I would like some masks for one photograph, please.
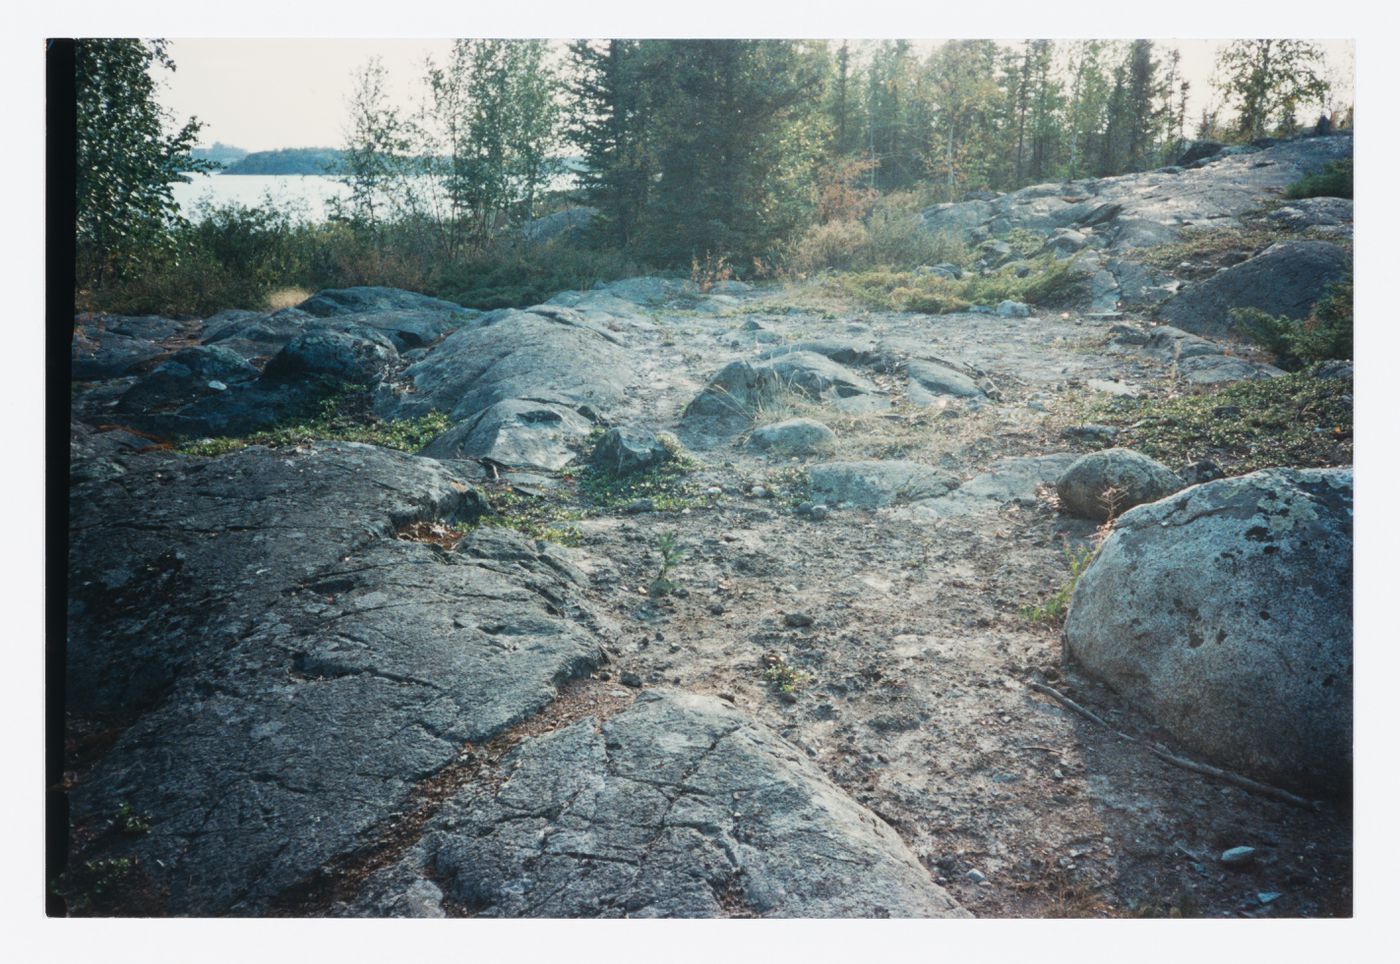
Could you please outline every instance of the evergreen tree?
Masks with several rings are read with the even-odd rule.
[[[163,40],[92,39],[75,42],[75,90],[77,103],[76,226],[79,280],[99,287],[139,271],[151,258],[172,250],[171,229],[181,222],[171,186],[186,173],[213,170],[217,165],[190,156],[201,126],[193,117],[171,134],[168,114],[156,103],[153,68],[176,69]]]
[[[654,92],[658,98],[653,126],[658,177],[651,191],[644,234],[645,253],[664,261],[725,257],[745,265],[751,258],[767,258],[813,216],[814,167],[821,148],[815,105],[819,102],[821,76],[818,52],[806,44],[767,40],[655,41],[657,62],[666,66],[655,74]]]
[[[1054,43],[1049,40],[1036,40],[1031,42],[1028,49],[1030,68],[1030,128],[1031,146],[1027,175],[1030,180],[1041,181],[1053,176],[1058,169],[1063,123],[1062,113],[1064,106],[1063,85],[1054,72]]]
[[[1157,77],[1158,62],[1153,58],[1154,46],[1152,40],[1134,40],[1129,49],[1124,107],[1126,115],[1125,155],[1122,167],[1114,172],[1138,171],[1152,166],[1162,117],[1160,101],[1161,85]]]
[[[903,40],[882,42],[875,50],[866,72],[867,156],[876,162],[876,185],[884,189],[906,187],[918,177],[922,164],[912,113],[917,92],[916,65],[910,42]]]
[[[579,178],[585,198],[600,211],[594,229],[606,242],[622,246],[630,245],[636,238],[649,198],[655,163],[652,147],[652,94],[655,67],[647,60],[648,46],[635,40],[585,41],[575,42],[570,48],[573,75],[568,132],[569,140],[583,152],[585,167]]]

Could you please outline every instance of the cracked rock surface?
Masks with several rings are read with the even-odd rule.
[[[481,916],[574,917],[578,916],[707,917],[726,915],[793,917],[968,917],[933,881],[896,833],[829,781],[801,752],[719,699],[661,690],[644,693],[630,708],[601,724],[591,718],[521,744],[501,762],[502,781],[494,788],[471,790],[448,802],[409,861],[436,880],[446,898]]]
[[[70,796],[76,823],[95,822],[125,806],[160,816],[152,834],[120,842],[112,852],[138,858],[166,914],[266,913],[274,899],[330,860],[363,844],[369,832],[407,804],[415,784],[455,759],[463,743],[486,739],[548,705],[559,683],[594,669],[600,658],[595,621],[577,593],[582,578],[567,562],[513,533],[489,531],[451,551],[388,537],[409,521],[468,512],[474,491],[437,463],[359,445],[325,444],[291,455],[252,448],[217,460],[153,459],[112,485],[82,487],[74,492],[74,609],[69,639],[70,708],[136,718]]]

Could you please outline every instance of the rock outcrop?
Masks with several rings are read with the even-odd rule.
[[[1148,306],[1170,295],[1170,291],[1153,291],[1161,282],[1143,283],[1145,269],[1133,259],[1133,251],[1176,241],[1185,228],[1211,230],[1240,226],[1295,181],[1353,153],[1351,136],[1306,137],[1279,142],[1262,149],[1250,146],[1215,149],[1214,144],[1198,144],[1192,165],[1113,177],[1034,185],[1007,194],[935,206],[922,212],[920,224],[924,231],[946,234],[971,245],[1020,229],[1045,236],[1050,249],[1061,255],[1079,254],[1079,265],[1093,287],[1092,311],[1113,311],[1119,304]],[[1349,237],[1349,223],[1342,221],[1340,206],[1325,204],[1314,214],[1307,205],[1287,217],[1313,235]],[[1003,253],[991,263],[1005,263],[1012,251],[1003,243]],[[1205,331],[1177,320],[1173,323],[1194,331]]]
[[[918,463],[895,460],[853,462],[829,462],[812,466],[807,473],[813,498],[832,506],[874,509],[898,503],[932,499],[946,494],[958,486],[959,480],[949,473]]]
[[[1241,462],[1230,450],[1172,450],[1181,477],[1131,452],[1100,451],[1133,416],[1106,402],[1101,425],[1070,425],[1087,392],[1135,397],[1278,373],[1250,353],[1178,327],[1122,323],[1122,311],[1272,285],[1280,254],[1232,252],[1165,272],[1134,258],[1192,226],[1274,223],[1323,253],[1349,237],[1351,206],[1323,198],[1252,212],[1281,185],[1350,151],[1350,137],[1201,151],[1186,168],[977,196],[926,212],[926,225],[982,241],[974,265],[934,264],[918,271],[947,279],[1061,263],[1082,281],[1079,310],[1049,312],[1011,301],[951,315],[806,309],[790,290],[638,277],[556,295],[543,305],[482,313],[395,288],[322,291],[294,308],[188,320],[84,315],[75,326],[63,785],[72,818],[69,860],[55,891],[76,915],[951,917],[1058,909],[1044,854],[1115,904],[1158,887],[1163,849],[1195,847],[1244,825],[1278,827],[1278,866],[1316,842],[1290,875],[1289,913],[1345,905],[1345,814],[1325,806],[1295,822],[1276,820],[1268,802],[1197,791],[1194,774],[1155,774],[1028,694],[1023,680],[1057,660],[1021,606],[1064,579],[1059,540],[1089,536],[1111,489],[1118,526],[1076,588],[1065,636],[1078,665],[1124,695],[1097,694],[1109,716],[1147,715],[1197,757],[1314,795],[1343,795],[1351,774],[1350,470],[1277,470],[1221,480]],[[1321,461],[1345,459],[1349,363],[1320,370],[1329,407],[1315,447]],[[1238,886],[1200,876],[1205,907],[1238,911]],[[416,455],[306,436],[346,436],[421,446],[425,426],[441,432]],[[276,425],[267,441],[185,444],[189,436],[243,435]],[[1081,741],[1082,760],[1040,756]],[[662,429],[674,430],[696,452],[680,456]]]
[[[469,517],[482,509],[470,484],[433,461],[347,444],[319,444],[306,451],[274,455],[256,447],[211,461],[153,455],[128,468],[120,488],[99,483],[74,486],[68,694],[70,711],[130,721],[122,736],[70,795],[76,825],[97,827],[124,806],[152,817],[151,833],[108,842],[102,858],[135,860],[162,914],[260,914],[335,858],[361,848],[388,818],[406,807],[418,783],[456,759],[464,742],[484,740],[541,710],[562,681],[591,670],[602,658],[576,568],[514,533],[486,529],[446,554],[434,545],[392,538],[412,521]]]
[[[389,876],[398,883],[388,891],[406,895],[422,889],[429,872],[445,897],[483,917],[712,917],[736,914],[771,917],[970,917],[930,877],[894,831],[836,787],[802,754],[718,699],[653,690],[605,723],[590,718],[521,744],[500,764],[506,778],[498,787],[470,790],[451,800],[427,829],[423,844]]]
[[[1328,286],[1344,277],[1350,260],[1345,250],[1329,241],[1303,240],[1276,243],[1255,257],[1228,268],[1186,289],[1163,307],[1162,317],[1176,327],[1198,334],[1216,336],[1237,333],[1248,335],[1248,330],[1240,332],[1231,317],[1231,311],[1247,308],[1260,310],[1270,315],[1300,319],[1306,317],[1313,306],[1326,293]]]

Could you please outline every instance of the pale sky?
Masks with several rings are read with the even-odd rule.
[[[205,124],[200,141],[206,145],[218,141],[255,151],[284,147],[341,146],[347,115],[345,103],[353,74],[373,56],[380,57],[388,72],[394,98],[405,107],[416,98],[427,55],[442,61],[452,42],[447,39],[173,39],[169,50],[178,68],[174,74],[162,70],[162,101],[181,121],[194,114]],[[1187,121],[1193,124],[1209,94],[1208,84],[1216,52],[1224,41],[1196,40],[1161,40],[1160,51],[1173,47],[1181,49],[1183,71],[1193,86]],[[1350,90],[1354,59],[1351,41],[1321,41],[1337,83]]]

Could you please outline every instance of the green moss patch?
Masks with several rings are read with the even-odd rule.
[[[304,416],[246,436],[182,440],[174,446],[177,451],[197,456],[218,456],[252,445],[262,445],[273,448],[293,446],[318,441],[343,441],[365,443],[400,451],[415,452],[451,427],[446,413],[432,412],[418,418],[392,421],[379,418],[372,413],[368,389],[363,386],[341,386],[319,402]]]

